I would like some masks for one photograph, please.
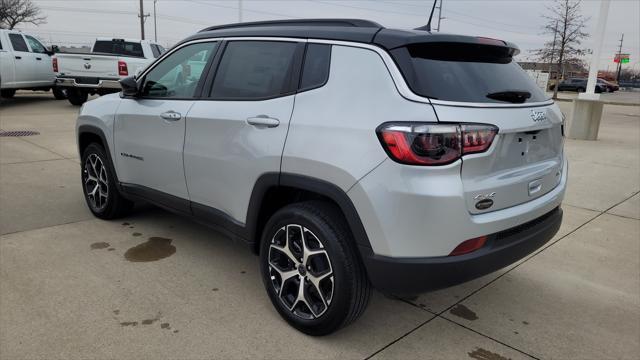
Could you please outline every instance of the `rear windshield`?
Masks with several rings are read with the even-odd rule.
[[[396,49],[391,52],[412,91],[419,95],[435,99],[460,102],[493,103],[516,103],[545,101],[547,97],[534,81],[513,59],[509,48],[497,46],[453,43],[430,43],[428,44],[415,44]]]
[[[93,52],[100,53],[106,53],[126,56],[139,57],[144,57],[142,47],[140,43],[130,42],[119,40],[104,41],[100,40],[95,42]]]

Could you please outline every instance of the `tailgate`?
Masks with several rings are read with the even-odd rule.
[[[69,77],[85,77],[108,78],[118,78],[118,57],[116,56],[89,54],[59,54],[56,56],[58,59],[59,75]]]
[[[469,122],[491,124],[499,128],[498,134],[487,152],[463,156],[461,175],[468,212],[475,214],[498,210],[521,204],[537,198],[549,192],[560,183],[563,163],[562,115],[555,104],[541,107],[497,108],[478,108],[445,106],[433,104],[440,122],[450,122],[464,120]],[[493,205],[485,209],[479,209],[475,206],[484,199],[492,200]]]

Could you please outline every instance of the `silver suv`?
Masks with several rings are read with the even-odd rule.
[[[323,335],[349,324],[364,312],[373,287],[385,293],[408,295],[454,285],[502,268],[543,246],[557,232],[562,220],[561,202],[566,188],[567,166],[563,151],[563,116],[558,109],[512,59],[518,52],[516,45],[496,39],[442,34],[416,30],[394,30],[366,20],[322,19],[237,24],[208,28],[178,43],[136,77],[121,80],[122,92],[85,103],[77,122],[78,145],[81,156],[83,188],[88,206],[97,218],[110,219],[125,215],[135,201],[146,201],[205,223],[242,242],[259,257],[263,283],[275,308],[292,326],[308,334]]]

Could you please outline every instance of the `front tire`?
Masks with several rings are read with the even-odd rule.
[[[69,88],[67,91],[67,97],[70,103],[74,105],[79,106],[83,104],[87,101],[88,97],[88,93],[85,91],[73,88]]]
[[[265,225],[261,242],[260,260],[263,282],[271,302],[279,313],[290,325],[307,334],[317,336],[329,334],[351,323],[363,313],[369,301],[371,290],[364,268],[358,257],[353,238],[339,209],[330,203],[319,201],[310,201],[286,206],[275,213]]]
[[[120,194],[116,186],[116,180],[114,174],[113,167],[110,162],[103,147],[96,143],[92,143],[84,150],[81,161],[82,167],[81,173],[82,186],[85,200],[90,210],[94,216],[103,219],[114,219],[126,215],[133,206],[133,202],[126,199]]]

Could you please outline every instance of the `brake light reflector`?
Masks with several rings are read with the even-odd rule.
[[[394,161],[404,164],[415,165],[445,165],[454,162],[465,154],[484,152],[489,148],[498,130],[496,126],[480,124],[439,124],[417,123],[385,123],[377,129],[378,136],[385,150]]]
[[[486,244],[487,236],[479,237],[467,240],[458,245],[448,256],[454,256],[466,254],[477,250]]]
[[[58,62],[56,57],[53,57],[52,60],[53,72],[58,72]]]
[[[119,76],[128,76],[128,70],[126,62],[122,60],[119,60],[118,63],[118,70]]]

